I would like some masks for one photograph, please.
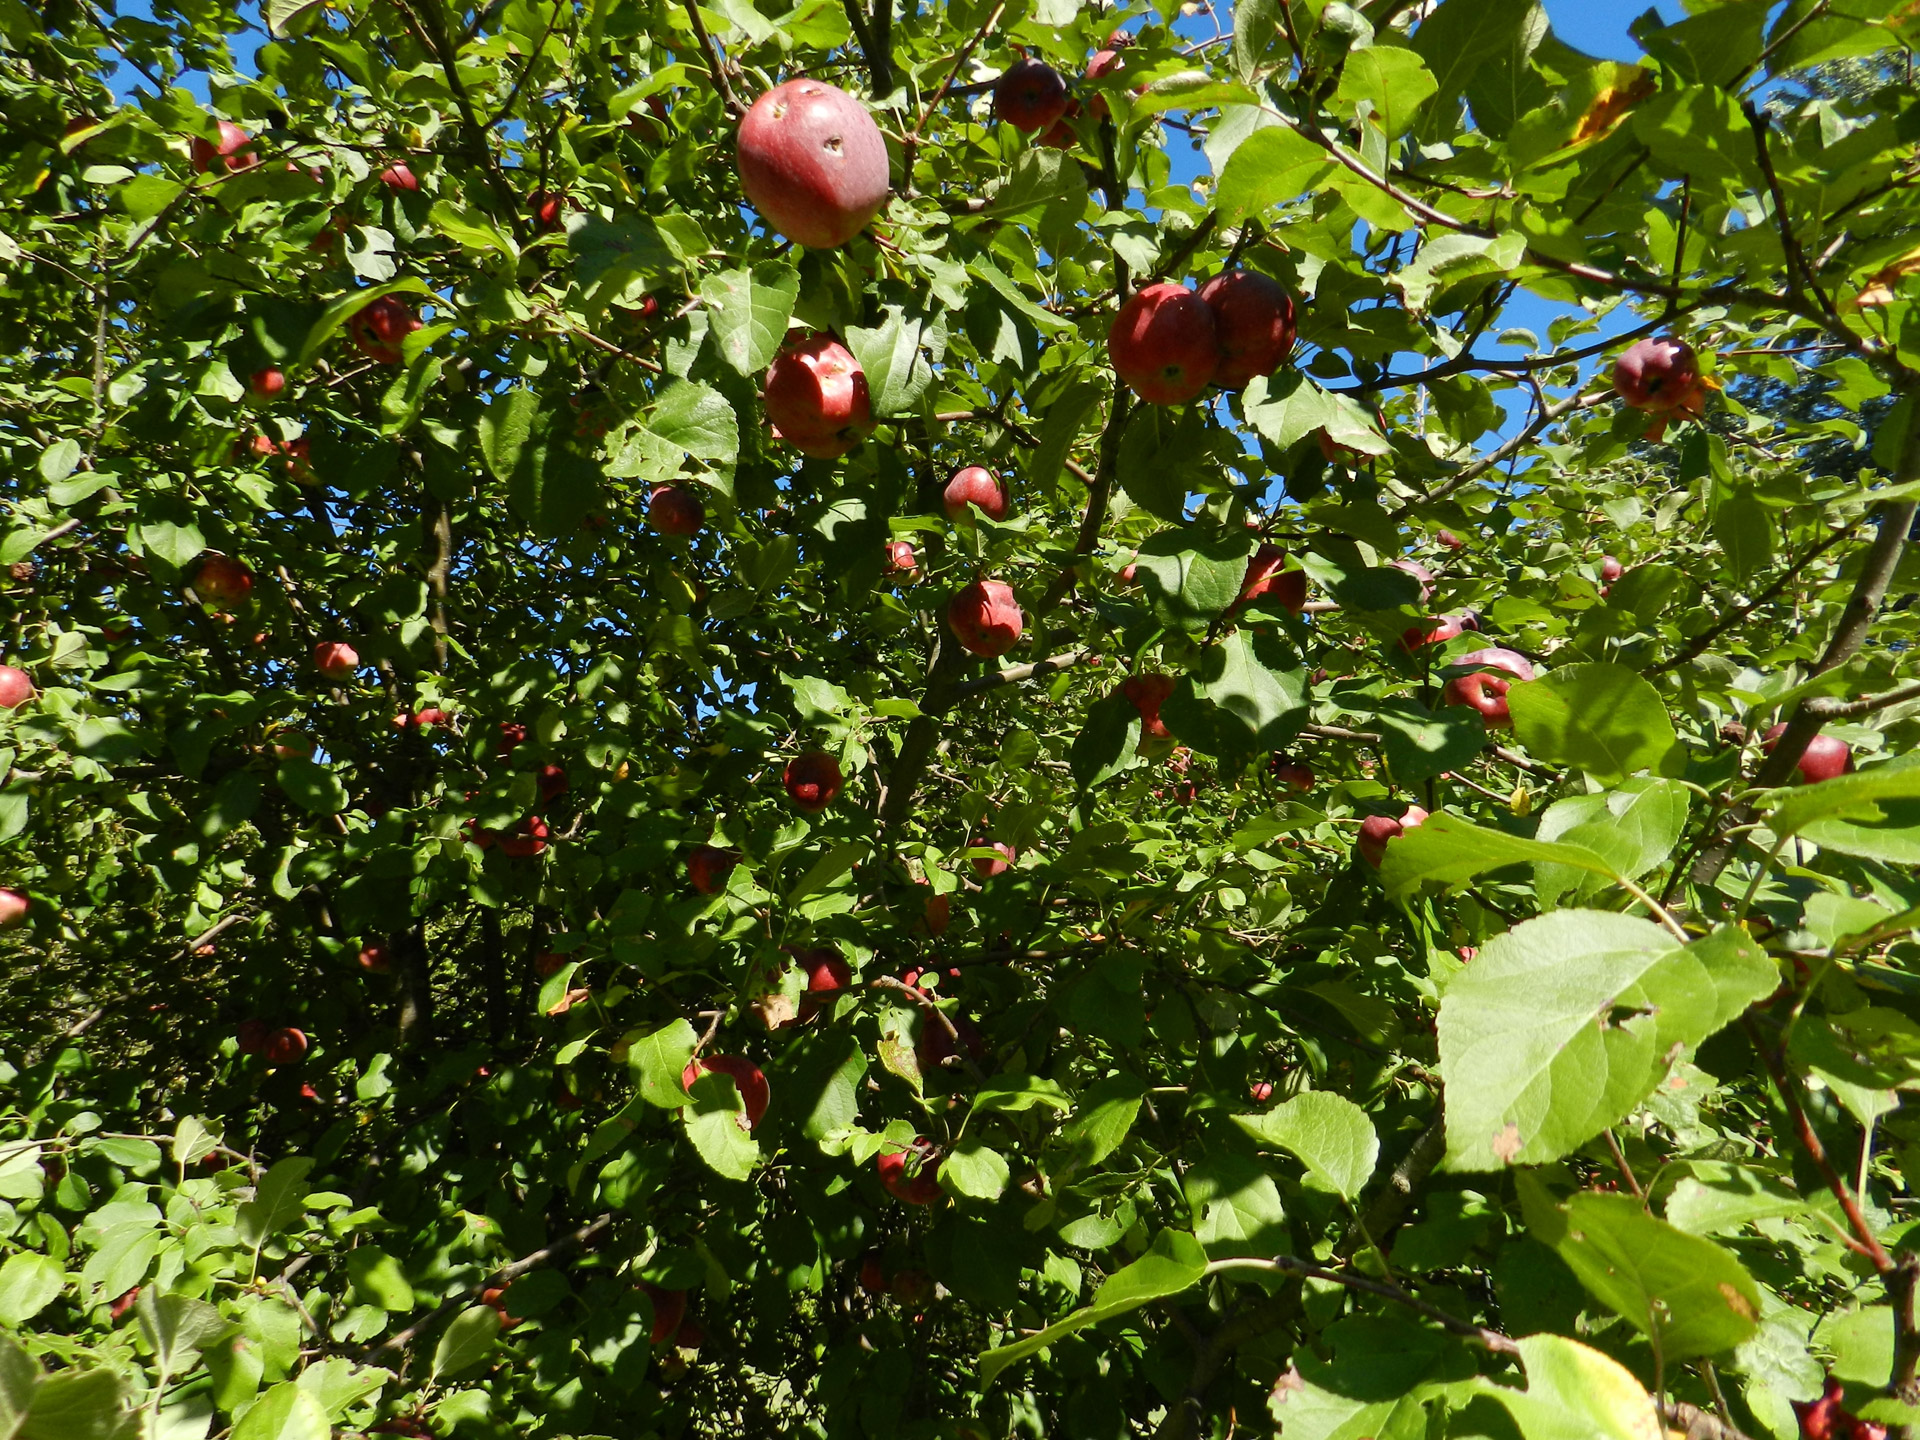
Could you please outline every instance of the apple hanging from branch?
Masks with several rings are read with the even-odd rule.
[[[772,434],[808,457],[830,459],[846,455],[873,427],[870,398],[865,374],[852,353],[830,334],[815,334],[787,345],[770,365],[763,397]]]
[[[1143,401],[1157,405],[1183,404],[1198,397],[1213,379],[1222,361],[1214,311],[1197,293],[1177,283],[1163,282],[1144,287],[1122,306],[1107,336],[1109,357],[1116,373]]]
[[[779,85],[757,98],[740,124],[736,145],[739,176],[748,201],[773,230],[798,244],[815,249],[838,249],[864,230],[884,206],[890,189],[889,161],[882,133],[864,106],[844,91],[816,79],[802,78]]]

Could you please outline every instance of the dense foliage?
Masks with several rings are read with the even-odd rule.
[[[1920,1405],[1913,1166],[1920,1163],[1920,779],[1913,528],[1920,483],[1920,113],[1905,53],[1920,20],[1892,0],[1694,0],[1680,23],[1639,22],[1640,65],[1595,61],[1556,39],[1534,0],[1247,0],[1230,14],[1032,3],[272,0],[265,4],[0,3],[0,1109],[0,1439],[323,1440],[330,1432],[468,1436],[1221,1437],[1877,1437]]]

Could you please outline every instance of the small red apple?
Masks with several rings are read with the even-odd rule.
[[[1088,63],[1085,73],[1087,81],[1097,80],[1124,67],[1122,60],[1115,47],[1110,46],[1095,53]],[[1095,94],[1090,101],[1091,113],[1102,120],[1108,118],[1110,111],[1105,96]]]
[[[972,516],[970,505],[977,506],[986,517],[997,522],[1005,520],[1009,507],[1009,497],[999,478],[986,468],[977,465],[966,467],[956,472],[946,485],[943,498],[944,507],[948,520],[956,522],[971,522]]]
[[[1077,145],[1079,137],[1071,122],[1081,115],[1081,107],[1079,101],[1069,95],[1066,108],[1061,118],[1032,142],[1038,146],[1059,149],[1070,149]]]
[[[730,852],[702,844],[694,847],[688,852],[687,865],[689,879],[696,891],[704,895],[715,895],[725,888],[728,877],[738,861],[738,857]]]
[[[1625,572],[1625,567],[1619,559],[1611,555],[1604,555],[1601,560],[1599,573],[1603,584],[1609,586],[1620,579]]]
[[[356,651],[351,645],[340,642],[321,642],[314,645],[313,656],[315,667],[324,678],[337,681],[350,679],[359,667],[360,661]]]
[[[867,380],[854,355],[829,334],[816,334],[784,348],[769,367],[764,397],[766,413],[773,435],[809,457],[830,459],[843,456],[873,428]]]
[[[733,1079],[739,1090],[744,1106],[744,1114],[735,1117],[742,1131],[751,1132],[763,1117],[770,1100],[770,1089],[764,1073],[749,1061],[741,1057],[726,1055],[693,1058],[684,1068],[681,1080],[683,1088],[690,1089],[703,1073],[721,1073]]]
[[[1400,639],[1400,647],[1409,653],[1426,646],[1440,644],[1463,633],[1464,628],[1457,617],[1447,616],[1427,620],[1405,630]]]
[[[1069,100],[1065,79],[1055,69],[1036,59],[1026,58],[1007,69],[994,85],[993,105],[995,117],[1029,134],[1048,130],[1063,119],[1067,112]]]
[[[1451,551],[1458,551],[1464,548],[1466,542],[1450,530],[1442,529],[1436,533],[1434,538],[1438,544]]]
[[[1177,283],[1163,282],[1144,287],[1122,306],[1108,335],[1108,354],[1117,375],[1145,402],[1161,405],[1185,403],[1200,395],[1216,374],[1221,358],[1214,312],[1198,294]]]
[[[542,803],[547,803],[570,789],[570,780],[564,767],[556,763],[549,763],[541,767],[536,776],[538,795]]]
[[[680,486],[663,484],[655,487],[650,491],[646,520],[648,527],[661,534],[679,537],[688,537],[698,533],[704,527],[705,513],[699,498],[691,491]]]
[[[888,1141],[876,1156],[876,1166],[882,1186],[897,1199],[912,1205],[930,1205],[941,1195],[937,1179],[940,1162],[937,1147],[924,1137],[916,1137],[907,1143]]]
[[[1255,1104],[1264,1104],[1271,1099],[1275,1089],[1270,1081],[1257,1081],[1249,1084],[1249,1096]]]
[[[929,934],[937,937],[944,934],[950,925],[951,915],[951,895],[937,893],[928,895],[923,908],[923,921]]]
[[[916,1269],[907,1269],[897,1273],[892,1277],[889,1288],[894,1299],[900,1304],[910,1309],[922,1309],[937,1297],[933,1280],[923,1271]]]
[[[348,332],[356,347],[370,359],[382,364],[400,364],[404,358],[400,343],[424,323],[405,304],[391,296],[383,296],[370,302],[355,313],[348,321]]]
[[[842,791],[843,777],[838,761],[830,755],[816,751],[805,753],[788,762],[784,770],[782,784],[789,798],[796,808],[809,815],[819,814],[832,804]]]
[[[537,191],[529,196],[528,207],[536,232],[542,234],[555,233],[563,227],[564,214],[569,202],[563,194],[544,191]]]
[[[416,192],[420,189],[420,182],[405,162],[397,162],[380,171],[378,178],[379,182],[392,190]]]
[[[1315,783],[1315,774],[1309,766],[1282,753],[1275,753],[1269,761],[1269,774],[1275,781],[1289,789],[1303,792],[1310,791]]]
[[[889,161],[883,137],[868,111],[852,95],[821,81],[804,77],[781,84],[757,98],[742,121],[737,136],[737,156],[742,187],[748,200],[772,229],[802,246],[824,249],[841,247],[865,229],[885,204],[890,187]]]
[[[1306,602],[1308,578],[1304,570],[1284,569],[1287,557],[1284,550],[1269,543],[1262,543],[1249,558],[1239,596],[1228,612],[1233,613],[1255,600],[1270,596],[1275,604],[1296,615],[1301,613]]]
[[[542,854],[547,847],[551,831],[540,815],[530,815],[522,820],[511,830],[500,835],[498,842],[502,853],[510,857],[527,858]]]
[[[257,402],[268,402],[282,394],[286,385],[285,373],[275,367],[265,367],[252,373],[248,380],[247,391],[250,398]]]
[[[848,962],[834,948],[824,947],[801,952],[796,957],[807,978],[806,992],[811,996],[828,996],[844,990],[852,984],[852,971]]]
[[[1488,729],[1511,728],[1512,720],[1506,695],[1514,680],[1529,681],[1535,678],[1533,667],[1524,657],[1510,650],[1493,647],[1458,657],[1456,665],[1485,667],[1479,672],[1455,677],[1447,681],[1442,693],[1442,704],[1465,705],[1477,711]],[[1487,673],[1488,669],[1505,674]]]
[[[507,758],[515,748],[526,741],[528,737],[528,731],[525,725],[515,722],[501,722],[498,727],[497,758]]]
[[[1807,783],[1816,783],[1837,778],[1851,770],[1851,750],[1846,741],[1821,732],[1812,738],[1796,764],[1798,776]],[[1787,726],[1783,723],[1770,728],[1762,738],[1762,750],[1771,756]]]
[[[503,1333],[513,1329],[523,1322],[523,1318],[512,1315],[506,1307],[504,1298],[507,1291],[502,1287],[486,1287],[480,1293],[480,1303],[495,1310],[499,1317],[500,1329]]]
[[[32,904],[26,895],[11,889],[0,889],[0,929],[7,929],[23,923]]]
[[[24,670],[9,665],[0,665],[0,708],[14,710],[34,697],[35,690],[30,677]]]
[[[887,560],[890,567],[896,573],[912,576],[918,573],[917,555],[912,543],[902,540],[889,542],[886,548]]]
[[[1287,360],[1295,340],[1295,307],[1293,299],[1277,281],[1257,271],[1233,270],[1213,277],[1199,290],[1199,297],[1213,312],[1220,358],[1213,381],[1228,389],[1241,390],[1256,376],[1273,374]]]
[[[297,1063],[305,1056],[309,1047],[308,1039],[302,1031],[293,1027],[282,1027],[270,1031],[265,1037],[260,1052],[270,1065],[285,1066]]]
[[[260,164],[260,157],[253,148],[248,133],[227,119],[217,121],[218,142],[195,136],[190,143],[190,163],[195,172],[204,173],[219,166],[234,174]]]
[[[683,1290],[668,1290],[643,1281],[640,1287],[652,1304],[654,1317],[649,1342],[657,1347],[674,1336],[680,1327],[686,1313],[687,1303],[687,1292]]]
[[[1688,403],[1699,384],[1700,378],[1697,356],[1690,346],[1675,339],[1649,337],[1631,346],[1616,359],[1613,374],[1614,387],[1625,403],[1631,407],[1657,413],[1671,411]]]
[[[249,596],[254,583],[254,576],[250,569],[240,561],[222,555],[211,555],[200,563],[193,581],[194,590],[204,602],[220,609],[244,602]]]
[[[358,964],[365,970],[371,973],[389,973],[391,961],[389,948],[382,942],[372,942],[360,948],[358,955]]]
[[[1334,440],[1330,432],[1323,427],[1315,431],[1316,443],[1323,457],[1329,464],[1351,470],[1357,469],[1367,463],[1368,457],[1366,453],[1356,448],[1340,444]]]
[[[1154,743],[1172,741],[1172,734],[1160,717],[1160,708],[1179,683],[1174,676],[1157,672],[1145,672],[1132,675],[1122,682],[1118,692],[1139,712],[1141,720],[1140,740],[1137,746],[1137,753],[1147,755],[1165,747]]]
[[[1418,806],[1410,806],[1398,819],[1380,815],[1367,816],[1360,827],[1357,847],[1361,856],[1370,866],[1377,868],[1381,865],[1389,842],[1409,829],[1419,827],[1429,816],[1429,812]]]
[[[1008,871],[1017,860],[1017,850],[1010,845],[994,841],[988,848],[997,852],[997,858],[976,858],[971,862],[976,875],[983,882]]]
[[[950,628],[962,646],[972,654],[985,658],[998,657],[1013,647],[1021,636],[1024,619],[1010,586],[996,580],[978,580],[956,593],[948,604],[947,617]]]

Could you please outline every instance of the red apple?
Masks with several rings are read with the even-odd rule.
[[[848,453],[873,427],[867,379],[854,356],[830,334],[815,334],[802,341],[787,344],[768,369],[764,400],[772,434],[809,457],[832,459]]]
[[[770,1089],[763,1071],[742,1057],[724,1055],[693,1058],[685,1067],[681,1079],[683,1088],[690,1089],[703,1073],[723,1073],[732,1079],[738,1088],[745,1108],[743,1115],[736,1116],[736,1122],[743,1131],[751,1132],[763,1117],[770,1100]]]
[[[494,1309],[499,1317],[500,1330],[504,1332],[512,1329],[523,1323],[523,1318],[512,1315],[507,1309],[504,1300],[506,1290],[502,1287],[486,1287],[480,1293],[480,1303]]]
[[[798,953],[796,958],[807,976],[807,993],[811,996],[828,996],[846,989],[852,984],[852,971],[848,962],[833,948],[824,947]]]
[[[543,980],[558,972],[566,963],[566,956],[555,952],[543,952],[535,957],[534,967],[538,976]]]
[[[1420,583],[1421,591],[1420,597],[1423,602],[1430,598],[1434,590],[1435,576],[1428,568],[1416,561],[1404,557],[1389,562],[1391,568],[1396,568],[1412,576]]]
[[[1464,548],[1466,542],[1449,530],[1442,529],[1435,534],[1436,543],[1451,551],[1458,551]]]
[[[536,232],[542,234],[553,233],[562,229],[564,213],[568,205],[566,197],[558,193],[537,190],[529,196],[528,205]]]
[[[1620,560],[1611,555],[1604,555],[1601,560],[1599,573],[1603,584],[1609,586],[1621,578],[1625,572],[1625,568]]]
[[[541,767],[536,776],[538,795],[542,803],[547,803],[570,789],[570,780],[564,767],[556,763],[549,763]]]
[[[1270,1081],[1257,1081],[1249,1084],[1249,1097],[1255,1104],[1263,1104],[1270,1100],[1274,1091],[1274,1087]]]
[[[1089,62],[1085,72],[1086,79],[1090,81],[1099,79],[1122,68],[1122,60],[1116,49],[1110,46],[1095,53]],[[1104,120],[1110,115],[1109,107],[1104,96],[1095,94],[1090,103],[1090,110],[1096,116]]]
[[[498,727],[498,742],[496,748],[496,756],[503,759],[508,757],[514,749],[527,740],[528,731],[525,725],[515,722],[501,722]]]
[[[888,564],[895,573],[911,576],[918,573],[917,555],[912,544],[906,541],[893,541],[888,543],[886,549]]]
[[[841,247],[865,229],[883,207],[890,189],[889,162],[884,140],[868,111],[852,95],[822,81],[805,78],[786,82],[758,97],[741,123],[737,138],[738,167],[745,196],[769,226],[790,240],[807,247],[828,249]]]
[[[1285,551],[1269,543],[1262,543],[1250,557],[1239,596],[1229,612],[1235,612],[1256,599],[1270,597],[1275,604],[1296,615],[1300,614],[1306,602],[1308,578],[1304,570],[1289,570],[1284,568],[1287,557]]]
[[[1017,850],[1012,846],[994,841],[988,848],[997,852],[998,858],[976,858],[971,862],[976,875],[983,882],[1006,872],[1013,866],[1017,859]]]
[[[937,893],[928,895],[923,910],[923,921],[929,934],[937,937],[944,934],[950,925],[951,913],[951,895]]]
[[[1399,642],[1402,649],[1410,653],[1425,646],[1443,643],[1463,633],[1464,628],[1457,617],[1447,616],[1427,620],[1404,631]]]
[[[410,717],[404,714],[394,716],[393,723],[394,728],[402,730],[412,727],[424,731],[438,725],[447,724],[451,718],[448,713],[438,707],[428,705]]]
[[[34,697],[35,691],[30,676],[23,670],[12,666],[0,665],[0,708],[15,709]]]
[[[1163,281],[1143,288],[1124,304],[1108,335],[1108,355],[1117,375],[1144,401],[1161,405],[1184,403],[1198,397],[1214,377],[1222,359],[1214,313],[1198,294],[1178,284]]]
[[[1145,756],[1162,747],[1154,743],[1171,741],[1172,735],[1160,717],[1160,708],[1179,683],[1174,676],[1157,672],[1133,674],[1122,682],[1118,692],[1139,712],[1141,720],[1140,740],[1136,752]]]
[[[384,943],[372,942],[360,948],[358,955],[358,964],[365,970],[371,973],[387,973],[390,968],[390,951]]]
[[[379,182],[392,190],[416,192],[421,188],[418,180],[405,162],[397,162],[381,171],[378,177]]]
[[[946,485],[943,498],[945,513],[951,522],[971,522],[972,516],[970,505],[976,505],[987,518],[997,522],[1005,520],[1009,507],[1009,497],[999,478],[983,466],[968,466],[956,472]]]
[[[685,1316],[687,1305],[687,1292],[683,1290],[668,1290],[643,1281],[640,1287],[647,1295],[652,1305],[654,1317],[649,1343],[659,1346],[674,1336],[679,1329]]]
[[[513,829],[500,835],[498,841],[502,853],[513,858],[528,858],[542,854],[547,847],[550,829],[539,815],[530,815],[517,824]]]
[[[0,889],[0,929],[10,928],[23,923],[30,909],[31,902],[26,895],[11,889]]]
[[[254,372],[249,378],[247,389],[249,397],[257,402],[267,402],[279,396],[285,389],[286,377],[280,369],[273,367],[265,367]]]
[[[1812,738],[1796,764],[1797,774],[1806,783],[1816,783],[1837,778],[1851,770],[1851,750],[1846,741],[1821,732]],[[1783,723],[1774,726],[1764,734],[1762,749],[1770,756],[1787,726]]]
[[[360,661],[356,651],[351,645],[339,642],[321,642],[314,645],[313,656],[315,667],[324,678],[337,681],[350,679],[358,668]]]
[[[1447,681],[1442,693],[1442,703],[1448,705],[1466,705],[1475,710],[1489,729],[1511,728],[1512,720],[1506,695],[1514,680],[1529,681],[1535,678],[1533,667],[1525,658],[1509,650],[1493,647],[1458,657],[1456,665],[1487,667],[1480,672],[1455,677]],[[1505,674],[1486,673],[1488,669]]]
[[[680,486],[663,484],[653,488],[649,496],[646,522],[648,527],[661,534],[679,537],[688,537],[698,533],[704,527],[704,509],[698,497],[691,491]]]
[[[995,84],[993,105],[995,117],[1029,134],[1047,130],[1063,119],[1067,112],[1069,99],[1065,80],[1058,71],[1036,59],[1026,58],[1007,69]]]
[[[380,364],[400,364],[404,357],[400,345],[407,335],[420,328],[423,322],[403,303],[391,296],[384,296],[370,302],[355,313],[348,321],[348,331],[353,342],[364,355]]]
[[[1614,388],[1628,406],[1659,414],[1688,404],[1701,382],[1697,357],[1690,346],[1673,338],[1646,338],[1631,346],[1616,359],[1613,374]]]
[[[253,150],[248,133],[228,120],[222,119],[217,122],[218,142],[198,137],[193,138],[190,145],[190,163],[196,172],[204,173],[219,166],[234,174],[260,164],[260,156]]]
[[[1255,376],[1273,374],[1288,358],[1295,340],[1295,307],[1292,298],[1277,281],[1257,271],[1235,270],[1216,275],[1199,290],[1199,297],[1213,312],[1220,358],[1213,380],[1227,389],[1242,390]]]
[[[284,1066],[296,1063],[304,1057],[309,1047],[308,1039],[302,1031],[293,1027],[280,1027],[267,1033],[263,1041],[260,1052],[270,1065]]]
[[[1361,856],[1370,866],[1377,868],[1381,865],[1389,842],[1409,829],[1417,827],[1429,817],[1429,812],[1418,806],[1410,806],[1398,819],[1380,815],[1369,816],[1364,819],[1359,831],[1358,850]]]
[[[937,1179],[940,1162],[937,1147],[924,1137],[917,1137],[909,1143],[887,1141],[876,1157],[876,1166],[882,1186],[897,1199],[912,1205],[931,1205],[941,1194]]]
[[[204,602],[220,609],[244,602],[250,594],[254,581],[253,572],[240,561],[222,555],[212,555],[200,562],[193,581],[194,590]]]
[[[1021,636],[1024,619],[1010,586],[995,580],[979,580],[957,592],[950,601],[947,612],[948,625],[963,647],[976,656],[993,659],[1011,649]]]
[[[730,852],[703,844],[694,847],[688,852],[687,865],[689,879],[697,892],[704,895],[715,895],[725,888],[728,878],[739,858]]]
[[[1277,782],[1289,789],[1303,792],[1310,791],[1315,783],[1315,774],[1309,766],[1282,753],[1275,753],[1269,761],[1269,774]]]
[[[1072,149],[1078,142],[1079,136],[1070,122],[1081,115],[1081,107],[1079,101],[1070,95],[1063,116],[1032,142],[1038,146],[1059,149]]]
[[[787,763],[783,775],[783,787],[794,806],[805,814],[817,815],[831,805],[842,791],[843,777],[838,761],[830,755],[816,751],[804,753]]]

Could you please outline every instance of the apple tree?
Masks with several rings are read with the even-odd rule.
[[[1920,1061],[1920,626],[1920,221],[1912,8],[1889,0],[1699,0],[1679,22],[1637,21],[1638,63],[1596,60],[1561,41],[1534,0],[1261,0],[1168,12],[1052,1],[270,0],[264,5],[0,5],[0,1006],[0,1435],[322,1440],[325,1435],[987,1437],[1885,1437],[1915,1422]]]

